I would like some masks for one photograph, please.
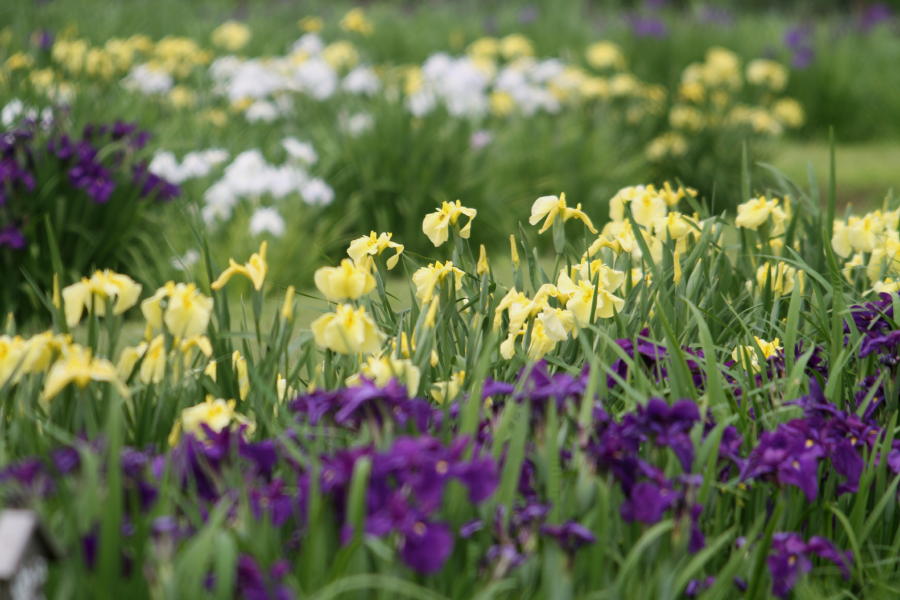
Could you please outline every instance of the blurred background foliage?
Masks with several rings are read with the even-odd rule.
[[[0,19],[15,40],[29,40],[42,31],[81,37],[99,45],[114,35],[187,36],[208,47],[211,31],[227,20],[243,21],[253,33],[242,56],[278,56],[303,33],[296,24],[303,16],[321,16],[325,41],[347,37],[337,24],[349,9],[361,6],[374,26],[372,35],[352,37],[368,64],[420,64],[436,52],[461,55],[475,39],[521,33],[533,43],[535,55],[582,63],[586,46],[603,38],[621,46],[631,72],[648,84],[676,90],[686,65],[703,60],[710,47],[721,46],[736,52],[743,64],[765,57],[791,67],[785,94],[801,102],[806,116],[803,126],[774,141],[759,140],[749,144],[750,161],[771,163],[799,182],[823,185],[828,168],[828,136],[832,129],[837,143],[839,205],[879,206],[885,190],[900,186],[900,68],[900,26],[898,2],[716,2],[649,0],[629,2],[592,2],[585,0],[455,0],[351,2],[340,0],[283,1],[269,0],[119,0],[21,0],[0,4]],[[153,98],[115,92],[102,85],[84,85],[71,103],[72,128],[115,119],[131,120],[153,133],[150,149],[166,149],[180,156],[200,148],[221,147],[233,156],[256,147],[268,158],[280,155],[280,140],[289,135],[310,141],[319,153],[318,173],[334,189],[336,202],[319,210],[301,206],[286,216],[287,230],[270,257],[275,282],[305,284],[313,268],[340,255],[349,240],[372,229],[392,231],[413,252],[427,253],[430,247],[420,232],[421,216],[442,201],[459,199],[481,211],[472,238],[494,250],[504,247],[503,235],[524,218],[534,197],[565,191],[572,202],[581,202],[600,225],[604,220],[608,200],[621,186],[676,178],[699,189],[706,202],[716,198],[718,210],[740,201],[739,171],[745,140],[722,137],[681,161],[653,165],[644,154],[645,130],[660,130],[666,123],[656,115],[624,126],[601,112],[566,109],[559,114],[507,120],[490,130],[491,144],[475,149],[471,141],[485,123],[449,118],[440,110],[414,120],[401,105],[375,98],[363,106],[297,99],[293,118],[253,124],[236,114],[214,127],[194,110],[173,110]],[[181,201],[159,209],[168,226],[158,238],[159,253],[167,259],[197,246],[197,232],[208,238],[215,256],[243,256],[258,246],[258,239],[246,234],[251,213],[239,208],[228,227],[208,232],[192,216],[210,181],[185,182]],[[374,114],[373,128],[360,136],[348,135],[335,124],[357,108]],[[0,106],[15,97],[41,104],[28,90],[7,86],[0,88]],[[756,165],[753,174],[761,193],[774,184],[767,169]],[[201,95],[206,81],[188,80]]]

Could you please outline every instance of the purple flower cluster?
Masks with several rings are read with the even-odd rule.
[[[777,532],[773,535],[767,562],[772,581],[772,595],[781,598],[787,597],[801,576],[809,572],[813,568],[812,557],[816,556],[832,562],[839,567],[844,578],[848,579],[853,557],[851,552],[840,552],[829,539],[814,535],[806,542],[800,534],[793,532]],[[713,575],[700,580],[691,580],[684,591],[687,597],[695,597],[712,586],[717,581]],[[734,585],[739,592],[745,592],[748,586],[743,578],[734,577]],[[737,540],[738,547],[745,547],[748,541],[742,537]]]
[[[495,579],[503,577],[510,571],[523,564],[536,551],[538,538],[542,535],[553,540],[570,556],[582,547],[596,542],[596,537],[591,530],[575,521],[568,521],[558,525],[546,523],[550,510],[550,505],[534,501],[516,505],[511,511],[507,511],[505,506],[498,506],[488,528],[483,520],[477,519],[465,524],[460,530],[460,535],[464,538],[468,539],[483,531],[490,536],[491,544],[480,562],[480,567]]]
[[[314,426],[324,422],[346,429],[359,430],[364,424],[372,426],[377,430],[381,430],[386,424],[404,427],[409,424],[414,425],[421,433],[439,424],[443,415],[433,404],[417,398],[410,398],[404,386],[395,380],[390,381],[385,387],[379,387],[364,378],[361,384],[332,391],[319,390],[298,397],[290,403],[290,408],[304,422]]]
[[[468,453],[471,445],[465,438],[457,438],[447,445],[430,436],[396,438],[388,450],[378,451],[369,446],[346,449],[320,457],[319,489],[339,513],[341,538],[346,543],[354,534],[348,520],[347,510],[354,473],[361,459],[371,464],[364,502],[364,533],[381,537],[395,535],[403,561],[417,572],[430,573],[440,569],[453,549],[454,535],[449,525],[438,518],[449,481],[458,481],[467,489],[470,503],[479,504],[492,495],[498,483],[498,466],[492,458]],[[237,469],[241,474],[252,517],[295,532],[291,537],[296,540],[305,527],[311,474],[291,458],[285,447],[271,439],[252,444],[244,439],[244,428],[215,432],[207,428],[204,442],[188,434],[170,453],[157,455],[126,448],[120,454],[126,496],[138,499],[133,511],[144,513],[156,503],[159,486],[168,472],[185,490],[195,490],[201,514],[208,514],[212,506],[226,500],[235,510],[243,494],[227,484],[226,471]],[[0,484],[16,482],[17,502],[26,503],[29,497],[42,498],[57,492],[59,479],[78,470],[82,464],[76,448],[63,448],[55,453],[50,464],[32,459],[11,465],[0,472]],[[175,514],[155,521],[171,537],[191,535],[193,529],[178,525],[187,516]],[[238,565],[239,577],[247,576],[247,586],[258,588],[265,581],[279,578],[274,574],[267,578],[245,561]],[[97,549],[96,533],[90,533],[84,542],[88,566],[93,564]],[[272,475],[277,464],[285,465],[293,474],[291,481]]]
[[[43,192],[40,197],[57,198],[59,194],[51,194],[45,186],[67,184],[97,204],[108,204],[117,190],[123,189],[140,198],[150,198],[162,201],[170,200],[181,194],[178,186],[148,172],[146,164],[137,158],[137,154],[147,143],[150,134],[139,129],[136,124],[118,121],[108,125],[87,125],[79,136],[68,133],[63,129],[64,113],[58,110],[49,121],[28,116],[14,129],[0,135],[0,247],[19,251],[27,245],[27,228],[41,222],[39,203],[35,202],[35,192],[40,188]]]
[[[149,134],[138,129],[136,124],[118,121],[110,125],[86,125],[80,139],[74,141],[66,134],[51,137],[47,145],[49,152],[68,167],[67,173],[69,180],[74,187],[82,190],[97,204],[106,204],[117,187],[114,171],[122,166],[126,152],[134,152],[143,148],[149,139]],[[168,200],[178,195],[179,191],[176,186],[155,176],[152,185],[147,186],[147,170],[143,162],[134,164],[131,184],[138,189],[140,198],[155,196],[160,200]],[[101,151],[111,142],[120,147],[106,158],[101,158]]]
[[[691,474],[694,452],[690,431],[701,421],[697,405],[690,400],[682,400],[670,405],[660,398],[651,398],[646,405],[626,414],[617,423],[600,407],[594,409],[594,431],[586,446],[586,451],[599,471],[611,474],[622,490],[625,499],[620,508],[621,517],[628,522],[636,521],[651,525],[658,522],[666,511],[674,508],[676,514],[689,516],[691,524],[690,551],[697,551],[704,546],[704,537],[699,527],[699,519],[702,507],[691,503],[692,492],[702,483],[702,476]],[[657,448],[669,448],[676,457],[683,471],[679,476],[668,478],[663,470],[643,457],[641,452],[647,445]]]
[[[124,448],[120,457],[127,504],[122,564],[130,567],[127,545],[133,521],[164,504],[158,500],[163,480],[186,492],[191,501],[153,520],[153,535],[182,543],[197,531],[197,515],[206,520],[216,506],[226,506],[229,519],[249,518],[269,524],[281,533],[278,558],[297,552],[310,526],[311,494],[319,494],[317,505],[331,508],[316,516],[346,545],[364,535],[381,538],[408,568],[424,575],[445,567],[460,537],[483,549],[473,558],[482,574],[499,580],[538,555],[541,543],[556,543],[572,561],[580,549],[597,541],[592,512],[564,498],[548,498],[541,476],[548,468],[547,419],[555,407],[560,430],[572,432],[555,447],[563,479],[574,478],[576,467],[599,475],[622,494],[617,511],[624,522],[651,525],[672,517],[690,553],[704,548],[704,507],[699,500],[706,465],[696,465],[697,444],[720,432],[715,475],[723,488],[750,481],[798,488],[811,503],[833,482],[838,494],[857,492],[868,461],[900,475],[900,440],[883,453],[886,431],[868,416],[847,412],[827,401],[817,378],[828,370],[817,358],[808,395],[787,404],[803,415],[746,440],[733,425],[719,425],[692,400],[667,401],[656,397],[616,416],[597,398],[585,399],[590,372],[555,372],[543,361],[522,370],[515,384],[488,379],[482,393],[493,402],[482,407],[475,439],[460,435],[456,419],[466,399],[442,410],[419,398],[412,398],[398,381],[380,388],[369,381],[332,392],[320,390],[297,397],[290,405],[298,426],[278,439],[248,442],[243,427],[217,433],[206,428],[203,440],[186,434],[177,446],[159,454]],[[85,452],[103,453],[103,443],[56,450],[48,460],[25,459],[0,471],[1,499],[17,504],[64,492],[66,475],[78,472]],[[846,575],[853,557],[836,549],[829,540],[804,533],[775,533],[767,559],[775,595],[786,596],[817,557],[836,563]],[[286,563],[242,554],[236,567],[238,593],[249,598],[291,598]],[[618,340],[619,348],[633,360],[613,363],[608,381],[615,388],[636,364],[661,381],[666,375],[667,350],[643,333],[636,340]],[[513,454],[497,431],[513,402],[525,405],[531,420],[520,467],[509,465]],[[893,332],[891,296],[850,311],[854,326],[873,339]],[[503,467],[518,469],[513,496],[487,509],[484,504],[497,490]],[[99,543],[95,530],[84,538],[85,557],[91,565]],[[685,592],[689,596],[703,592],[715,579],[698,575]],[[592,421],[586,425],[577,419],[585,400],[591,401]],[[699,388],[704,384],[702,368],[691,359],[687,360]],[[469,497],[462,511],[446,502],[456,494]],[[783,356],[769,363],[772,374],[783,375]],[[345,443],[362,432],[371,442]],[[313,428],[329,427],[338,434],[325,436]],[[862,382],[869,391],[879,378]],[[738,590],[747,586],[741,579],[734,579]]]
[[[860,347],[859,357],[864,358],[875,354],[881,363],[894,368],[900,361],[900,332],[894,320],[893,298],[890,294],[882,293],[879,300],[851,307],[851,316],[854,326],[863,337]],[[849,325],[845,324],[844,332],[849,333]]]
[[[35,178],[31,171],[21,165],[17,159],[16,152],[18,146],[28,143],[32,136],[31,132],[24,130],[16,130],[0,135],[0,218],[6,221],[6,225],[0,225],[0,248],[5,247],[14,250],[22,250],[26,244],[26,240],[21,228],[21,216],[13,213],[10,205],[10,199],[20,194],[28,194],[35,190],[36,183]]]
[[[741,472],[741,480],[765,478],[782,485],[793,485],[801,489],[809,501],[817,499],[819,487],[819,463],[828,458],[833,470],[844,479],[837,487],[837,494],[857,491],[861,474],[865,465],[865,452],[872,452],[884,433],[882,428],[865,421],[859,416],[842,411],[826,401],[817,382],[812,380],[810,394],[792,403],[804,408],[804,417],[778,426],[775,431],[763,433],[757,445],[751,452]]]
[[[464,458],[469,440],[460,437],[447,446],[431,436],[397,438],[387,452],[377,452],[371,448],[342,451],[324,459],[321,475],[321,490],[333,497],[340,511],[345,510],[355,467],[362,458],[371,461],[371,471],[365,497],[365,533],[382,537],[394,533],[398,535],[400,555],[405,563],[418,572],[431,573],[441,569],[453,549],[453,535],[450,526],[436,519],[448,484],[452,479],[461,482],[468,492],[469,500],[475,505],[489,498],[498,484],[498,470],[495,461],[488,457]],[[341,535],[346,542],[354,532],[345,520]]]

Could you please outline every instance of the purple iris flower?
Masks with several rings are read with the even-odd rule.
[[[698,596],[702,592],[710,588],[715,582],[715,576],[709,576],[701,580],[695,579],[690,580],[685,588],[684,593],[685,596],[691,598]]]
[[[429,573],[440,569],[452,550],[453,540],[449,528],[433,518],[442,505],[445,491],[450,480],[457,480],[465,486],[473,503],[481,502],[491,495],[496,488],[499,477],[496,462],[488,456],[465,459],[465,452],[470,443],[466,438],[457,438],[447,445],[430,436],[424,435],[417,437],[397,437],[388,451],[376,452],[369,448],[338,452],[334,457],[324,459],[321,474],[321,489],[332,496],[339,513],[344,513],[349,486],[357,461],[365,456],[372,462],[366,496],[365,531],[371,535],[383,536],[396,532],[401,537],[400,555],[411,568],[420,572]],[[353,533],[345,524],[341,538],[348,542]]]
[[[265,440],[255,443],[244,442],[242,438],[239,443],[239,452],[241,456],[249,460],[255,467],[257,473],[265,479],[269,478],[279,459],[277,444],[272,440]]]
[[[540,528],[541,533],[555,539],[559,544],[567,553],[571,554],[578,550],[582,546],[594,543],[597,537],[588,529],[575,521],[571,521],[560,525],[545,525]]]
[[[889,454],[887,461],[889,469],[895,474],[900,474],[900,445],[896,441],[893,445],[893,448]]]
[[[641,481],[635,485],[630,495],[620,507],[620,513],[623,519],[628,522],[637,521],[647,524],[655,524],[661,519],[664,512],[673,505],[677,497],[677,493],[649,481]]]
[[[163,537],[178,537],[180,533],[180,529],[178,521],[176,518],[170,515],[164,515],[154,518],[151,525],[151,530],[154,536]]]
[[[412,424],[420,431],[424,431],[439,422],[442,416],[439,410],[432,404],[418,398],[410,398],[405,387],[396,380],[392,380],[381,388],[363,377],[361,384],[332,392],[318,391],[296,398],[291,404],[291,410],[303,416],[311,424],[316,425],[325,417],[340,427],[357,430],[365,423],[380,425],[389,421],[401,426]]]
[[[120,140],[133,134],[137,129],[137,124],[118,120],[113,123],[111,130],[111,136],[113,140]]]
[[[654,440],[657,445],[670,447],[679,459],[685,472],[690,472],[694,456],[693,442],[690,437],[690,432],[694,424],[700,420],[699,410],[694,402],[689,400],[679,400],[671,406],[660,398],[651,398],[646,405],[638,408],[633,420],[633,425],[639,428],[642,435]]]
[[[881,354],[883,359],[889,359],[892,365],[896,364],[899,359],[897,352],[900,342],[900,330],[895,330],[879,335],[867,335],[863,340],[859,352],[859,357],[864,358],[874,353]]]
[[[799,534],[790,532],[774,533],[769,556],[767,562],[772,580],[772,594],[778,597],[786,597],[794,587],[800,576],[809,572],[812,568],[811,556],[815,555],[835,563],[840,569],[845,578],[849,578],[849,568],[852,561],[852,553],[848,552],[844,553],[838,551],[830,541],[821,537],[813,536],[807,544]]]
[[[289,564],[285,561],[278,561],[266,572],[261,568],[254,558],[243,553],[238,559],[237,568],[237,596],[249,600],[293,600],[295,596],[289,587],[280,582],[289,571]]]
[[[495,380],[491,378],[487,378],[483,384],[482,393],[484,398],[504,395],[507,396],[512,395],[515,389],[515,385],[510,383]]]
[[[453,535],[447,525],[425,521],[417,521],[402,532],[403,539],[400,550],[401,556],[405,563],[414,570],[421,573],[433,573],[441,569],[452,551],[453,547]]]
[[[26,245],[27,241],[20,229],[12,225],[0,229],[0,247],[7,247],[14,250],[22,250]]]
[[[151,197],[160,202],[169,202],[180,196],[181,192],[181,187],[149,171],[145,163],[136,163],[133,168],[132,183],[140,189],[140,198],[146,198]]]
[[[751,451],[741,475],[742,481],[752,478],[768,477],[783,485],[787,484],[796,486],[802,490],[811,503],[818,495],[818,461],[826,453],[823,447],[812,439],[808,439],[781,425],[775,432],[764,432],[761,437],[757,446]]]
[[[878,337],[896,329],[893,319],[893,296],[887,293],[881,293],[879,300],[860,305],[855,305],[850,308],[851,317],[857,330],[865,336],[870,337]],[[849,333],[849,327],[846,323],[843,330]]]
[[[34,191],[36,184],[35,176],[26,168],[21,166],[14,157],[7,157],[0,160],[0,192],[5,188],[12,190],[19,186],[23,187],[28,191]],[[0,205],[5,204],[5,200]]]
[[[0,471],[0,484],[9,481],[13,481],[23,487],[35,489],[39,484],[41,488],[47,483],[45,466],[43,462],[36,458],[29,458],[9,465]]]
[[[576,377],[563,371],[550,375],[546,361],[542,360],[529,367],[524,368],[519,374],[520,379],[526,377],[519,399],[528,399],[534,407],[540,409],[544,403],[550,400],[555,400],[561,409],[568,400],[579,400],[586,389],[587,378],[583,375]]]
[[[275,479],[271,483],[255,487],[250,490],[249,497],[251,509],[255,518],[259,520],[267,520],[277,527],[284,525],[294,513],[295,506],[294,499],[297,495],[288,493],[284,481],[280,479]]]
[[[658,381],[665,379],[667,375],[663,362],[667,354],[666,348],[649,340],[649,331],[645,328],[639,334],[635,342],[626,338],[615,340],[621,349],[634,361],[639,357],[643,363]],[[620,358],[612,363],[609,369],[623,380],[627,378],[629,363]],[[617,387],[617,380],[610,374],[607,379],[607,387]]]

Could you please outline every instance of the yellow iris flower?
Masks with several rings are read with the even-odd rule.
[[[179,420],[175,425],[169,437],[169,443],[174,446],[178,441],[182,430],[186,433],[190,434],[201,440],[205,438],[205,432],[203,425],[217,433],[229,427],[232,423],[247,424],[252,425],[246,417],[236,412],[234,400],[214,399],[208,396],[205,401],[194,406],[183,409]]]
[[[122,397],[130,396],[127,388],[122,382],[114,365],[107,360],[93,357],[90,349],[74,344],[63,348],[61,357],[52,365],[46,379],[42,397],[42,401],[48,401],[57,395],[67,386],[72,383],[83,389],[92,381],[107,382],[111,384]]]
[[[165,339],[163,335],[159,335],[150,341],[143,355],[143,361],[140,368],[139,377],[140,381],[145,384],[158,383],[162,381],[165,373],[167,355],[165,345]]]
[[[351,305],[345,304],[339,304],[334,312],[325,314],[315,320],[311,325],[316,344],[342,354],[375,353],[380,349],[383,336],[372,319],[367,313],[364,307],[355,308]]]
[[[62,289],[62,296],[66,320],[69,327],[73,327],[78,324],[85,310],[93,310],[96,315],[105,315],[106,300],[114,301],[113,307],[113,313],[117,315],[121,314],[136,304],[141,292],[142,286],[127,276],[108,270],[97,271],[89,278],[83,278],[79,281]]]
[[[349,386],[360,384],[363,377],[371,381],[377,386],[382,387],[388,384],[391,380],[395,379],[405,387],[412,396],[418,389],[421,376],[419,368],[409,359],[400,359],[386,356],[378,357],[371,356],[360,366],[360,372],[347,378],[345,383]]]
[[[564,221],[574,218],[579,219],[595,235],[597,231],[590,219],[581,209],[581,204],[577,204],[575,208],[568,207],[566,203],[565,194],[563,192],[558,196],[544,196],[539,198],[533,203],[529,220],[530,225],[535,225],[544,219],[543,225],[537,233],[542,234],[550,228],[558,216]]]
[[[194,284],[168,282],[152,296],[144,300],[141,305],[142,312],[150,328],[154,330],[162,329],[163,324],[172,335],[178,338],[189,338],[203,334],[206,330],[210,319],[213,306],[213,299],[200,293]]]
[[[434,296],[435,287],[447,277],[452,275],[455,279],[455,290],[461,289],[463,271],[453,265],[453,261],[447,261],[443,263],[437,261],[419,269],[412,275],[412,281],[416,288],[416,296],[423,304],[431,301]]]
[[[322,267],[316,270],[314,277],[315,285],[329,301],[335,302],[347,299],[355,300],[369,293],[375,288],[376,282],[370,271],[371,261],[365,253],[366,260],[356,263],[349,259],[343,259],[339,267]]]
[[[465,371],[459,371],[452,374],[449,380],[443,381],[437,381],[433,383],[430,392],[432,399],[438,404],[442,404],[448,401],[455,399],[459,393],[465,381]]]
[[[770,276],[771,270],[771,289],[773,293],[779,296],[791,294],[796,284],[799,285],[801,293],[803,290],[805,273],[783,262],[779,262],[774,265],[767,263],[762,265],[757,269],[756,278],[760,290],[764,289]]]
[[[735,222],[736,226],[755,230],[768,220],[771,215],[776,226],[782,225],[787,216],[783,209],[779,205],[779,201],[776,197],[769,200],[764,196],[750,200],[738,206],[738,212]]]
[[[229,259],[229,265],[211,285],[211,289],[216,290],[223,288],[234,275],[241,275],[250,279],[254,287],[258,292],[262,287],[268,270],[266,259],[267,242],[263,241],[258,252],[251,255],[247,263],[241,265],[232,259]]]
[[[477,215],[477,210],[462,206],[460,200],[453,202],[443,202],[438,210],[425,216],[423,220],[422,229],[436,248],[446,242],[449,236],[449,225],[456,225],[461,215],[469,218],[464,226],[460,229],[459,234],[463,239],[468,239],[470,235],[472,222]]]
[[[732,359],[747,371],[758,372],[760,367],[757,350],[758,348],[766,359],[776,355],[782,348],[779,338],[776,338],[771,341],[767,341],[758,337],[754,336],[756,347],[749,345],[737,346],[732,353]]]
[[[482,243],[479,248],[479,257],[476,266],[476,274],[481,275],[488,273],[490,269],[486,249]]]
[[[392,249],[396,252],[387,261],[387,266],[388,270],[394,269],[404,249],[404,245],[391,241],[392,233],[385,233],[377,234],[374,230],[367,236],[363,236],[352,241],[347,251],[347,253],[353,261],[358,263],[362,257],[366,255],[371,256],[379,255],[387,249]]]

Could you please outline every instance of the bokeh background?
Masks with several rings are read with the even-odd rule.
[[[197,0],[189,1],[14,0],[0,5],[0,102],[9,131],[29,112],[57,109],[56,133],[77,140],[85,127],[128,121],[147,134],[131,160],[179,187],[173,201],[141,207],[144,223],[132,237],[128,219],[66,215],[67,224],[83,232],[56,235],[63,257],[108,235],[104,251],[89,251],[69,268],[73,277],[89,267],[139,263],[141,278],[152,284],[196,268],[204,243],[218,256],[245,255],[271,238],[274,282],[308,284],[313,267],[340,254],[348,240],[372,230],[390,231],[414,253],[430,248],[420,230],[421,216],[446,200],[460,199],[482,213],[475,241],[497,248],[538,195],[564,192],[602,224],[610,197],[625,184],[679,182],[699,189],[701,203],[728,212],[741,198],[740,166],[746,161],[759,194],[784,177],[807,189],[826,185],[832,136],[837,160],[838,209],[876,207],[900,181],[900,25],[897,2],[699,2],[655,0],[636,2],[543,1],[309,2]],[[28,260],[49,265],[43,210],[27,199],[0,208],[3,230],[33,240]],[[20,274],[26,251],[7,245],[0,254],[21,298],[33,289]],[[71,165],[64,158],[55,176],[63,182]]]

